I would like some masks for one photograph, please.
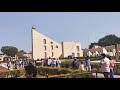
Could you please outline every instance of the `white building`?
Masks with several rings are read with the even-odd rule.
[[[37,59],[46,58],[44,57],[48,58],[50,57],[55,58],[64,57],[68,57],[69,55],[73,55],[75,57],[79,57],[81,56],[82,58],[83,54],[83,50],[82,52],[80,43],[76,42],[63,42],[60,44],[57,42],[42,34],[37,31],[35,27],[32,27],[32,58],[36,60]]]
[[[7,55],[1,54],[0,55],[0,61],[3,61],[5,56]]]
[[[9,60],[10,60],[10,56],[9,58],[8,56],[4,54],[0,54],[0,61]]]
[[[97,56],[99,56],[103,53],[105,53],[107,55],[111,56],[115,56],[116,54],[116,50],[115,45],[111,45],[111,46],[100,47],[96,48],[98,47],[90,49],[85,49],[83,50],[84,56],[87,56],[87,53],[90,51],[93,55],[91,56],[96,56],[94,54],[95,52]],[[119,51],[118,49],[120,55],[120,43],[118,46]]]
[[[82,52],[80,43],[76,42],[62,42],[62,56],[65,57],[69,57],[67,56],[72,55],[74,57],[82,57],[83,55],[83,50]]]
[[[30,53],[27,53],[25,54],[22,55],[28,58],[26,59],[32,59],[32,54]]]

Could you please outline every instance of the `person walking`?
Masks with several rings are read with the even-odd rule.
[[[15,61],[14,68],[15,69],[17,69],[17,63]]]
[[[49,58],[47,63],[50,68],[52,61],[50,57]]]
[[[35,67],[31,61],[26,67],[25,65],[25,71],[26,73],[25,74],[26,78],[36,78],[37,74],[37,70],[36,65]]]
[[[72,69],[78,69],[77,64],[77,60],[76,57],[72,63]]]
[[[11,62],[9,60],[7,63],[8,70],[10,70]]]
[[[109,78],[110,76],[110,61],[107,57],[106,54],[101,54],[101,62],[100,60],[101,67],[101,71],[103,74],[105,78]]]
[[[53,62],[53,67],[56,68],[56,59],[54,59]]]
[[[81,63],[79,64],[79,68],[82,72],[85,71],[84,64],[81,60]]]
[[[60,61],[58,57],[57,59],[57,67],[60,68],[61,60]]]
[[[44,66],[44,59],[41,59],[41,66]]]
[[[89,56],[87,56],[85,62],[86,71],[92,72],[91,71],[91,65],[90,61]]]
[[[109,57],[110,61],[110,78],[114,78],[114,73],[115,65],[115,61],[112,57],[112,56]]]

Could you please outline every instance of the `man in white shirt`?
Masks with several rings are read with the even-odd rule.
[[[54,68],[55,67],[56,69],[56,62],[55,58],[52,62]]]
[[[50,57],[48,60],[48,66],[51,66],[52,61]]]
[[[100,62],[101,66],[101,71],[103,74],[105,78],[109,78],[110,73],[110,69],[109,64],[110,66],[110,61],[106,56],[105,54],[101,54],[102,58]]]
[[[61,60],[60,61],[58,57],[56,60],[57,60],[56,63],[58,68],[60,68]]]

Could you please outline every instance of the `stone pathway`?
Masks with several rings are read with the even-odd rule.
[[[98,78],[104,78],[103,74],[99,73],[98,74]],[[120,75],[114,75],[114,78],[120,78]],[[93,73],[94,76],[96,76],[96,73]]]

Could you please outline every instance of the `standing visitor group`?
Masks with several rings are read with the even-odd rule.
[[[37,62],[32,62],[28,60],[18,60],[14,62],[9,61],[8,63],[7,61],[7,66],[9,70],[11,67],[11,66],[15,69],[21,68],[25,68],[26,72],[27,72],[26,75],[28,77],[29,77],[30,69],[27,67],[32,67],[33,72],[35,70],[36,70],[34,66],[46,66],[56,68],[60,68],[61,64],[61,59],[60,61],[57,57],[56,59],[49,58],[47,59],[42,59],[40,60],[40,64],[35,63]],[[114,78],[114,72],[115,68],[116,64],[115,66],[115,61],[112,56],[107,57],[107,55],[105,54],[101,54],[100,66],[101,66],[100,70],[103,74],[105,78]],[[78,69],[82,71],[82,72],[86,71],[91,72],[91,62],[89,57],[87,56],[84,63],[83,61],[78,62],[76,58],[75,57],[72,63],[72,69]],[[36,77],[37,71],[34,72],[36,72],[35,75],[32,76]]]

